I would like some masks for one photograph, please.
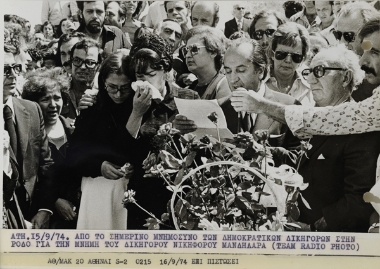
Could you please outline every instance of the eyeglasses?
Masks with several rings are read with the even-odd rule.
[[[245,10],[245,7],[238,7],[235,9],[240,11],[241,10]]]
[[[275,52],[274,53],[275,59],[279,60],[283,60],[289,55],[291,55],[291,57],[294,63],[301,63],[303,59],[303,55],[297,53],[293,53],[281,51],[277,51]]]
[[[272,29],[266,29],[268,30],[263,31],[265,30],[258,30],[253,33],[253,38],[256,40],[261,40],[266,33],[267,37],[271,37],[276,30]]]
[[[16,75],[19,75],[21,73],[22,69],[22,65],[20,64],[15,64],[13,65],[4,65],[4,74],[7,78],[11,76],[12,74],[12,69],[13,71]]]
[[[106,91],[112,94],[116,94],[119,90],[120,94],[123,94],[127,92],[130,92],[132,89],[130,85],[131,84],[127,84],[119,86],[113,84],[109,84],[105,83]]]
[[[355,32],[345,32],[337,31],[333,31],[333,33],[335,37],[338,41],[340,41],[342,36],[343,36],[344,40],[349,43],[353,42],[355,39]]]
[[[344,71],[347,69],[342,68],[326,67],[322,65],[318,65],[313,68],[304,69],[302,72],[302,76],[306,79],[312,72],[316,78],[320,78],[324,76],[327,69],[328,70],[337,70]]]
[[[84,60],[80,58],[76,57],[73,59],[72,60],[72,64],[77,67],[81,67],[83,64],[84,63],[86,67],[90,69],[94,69],[98,63],[98,62],[91,60],[88,59]]]
[[[188,51],[190,51],[191,55],[193,56],[198,54],[200,49],[200,48],[204,48],[207,46],[200,46],[196,44],[192,44],[194,45],[190,45],[186,47],[182,47],[182,49],[181,49],[184,56],[186,56]]]

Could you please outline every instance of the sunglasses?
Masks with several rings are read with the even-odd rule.
[[[81,67],[83,64],[84,63],[86,67],[90,69],[94,69],[98,63],[98,62],[91,60],[87,59],[85,60],[75,57],[76,58],[72,59],[72,64],[77,67]]]
[[[256,40],[261,40],[263,37],[265,33],[267,37],[271,37],[276,30],[272,29],[266,29],[268,30],[263,31],[265,30],[258,30],[253,33],[253,38]]]
[[[190,51],[191,55],[193,56],[198,54],[200,49],[200,48],[204,48],[207,46],[200,46],[196,44],[192,44],[194,45],[190,45],[186,47],[184,47],[181,49],[184,56],[186,56],[188,51]]]
[[[333,33],[335,37],[338,41],[340,41],[342,36],[343,36],[344,40],[349,43],[353,42],[355,39],[355,33],[353,32],[345,32],[337,31],[333,31]]]
[[[276,60],[283,60],[289,55],[291,55],[292,61],[295,63],[301,63],[303,59],[303,55],[297,53],[293,53],[281,51],[277,51],[273,53],[275,54],[274,55]]]
[[[342,68],[326,67],[322,65],[318,65],[313,68],[304,69],[301,74],[305,79],[306,80],[308,76],[312,73],[313,73],[316,78],[320,78],[324,76],[327,69],[328,70],[337,70],[344,71],[347,69]]]
[[[12,69],[13,71],[16,75],[19,75],[21,73],[22,69],[22,65],[20,64],[15,64],[13,65],[4,65],[4,74],[7,78],[11,76],[12,74]]]
[[[127,92],[129,92],[133,89],[130,86],[130,84],[127,84],[119,86],[113,84],[109,84],[105,83],[106,91],[112,94],[117,94],[115,93],[120,92],[120,94],[123,94]]]
[[[245,7],[238,7],[235,9],[240,11],[241,10],[245,10]]]

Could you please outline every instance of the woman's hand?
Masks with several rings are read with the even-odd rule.
[[[151,105],[152,94],[152,90],[149,88],[139,88],[136,92],[136,93],[133,100],[133,112],[136,116],[141,117],[146,113]]]
[[[96,96],[93,97],[93,96],[87,94],[83,94],[78,105],[78,110],[80,111],[86,109],[90,106],[93,106],[96,102]]]
[[[106,161],[104,161],[101,166],[101,172],[104,177],[108,179],[115,180],[116,180],[124,176],[124,173],[120,171],[121,166],[118,166]]]
[[[132,164],[128,163],[124,165],[121,169],[121,170],[124,174],[124,177],[127,178],[131,178],[133,174],[134,170],[134,168]]]
[[[70,202],[64,199],[58,198],[56,202],[55,203],[55,207],[58,213],[63,219],[67,221],[71,221],[75,219],[77,215],[75,211],[74,210],[74,205]]]

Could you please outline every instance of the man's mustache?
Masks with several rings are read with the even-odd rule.
[[[361,69],[367,73],[373,74],[374,76],[378,76],[377,75],[374,69],[371,68],[365,65],[363,65],[362,64]]]
[[[71,66],[71,60],[69,60],[67,61],[62,64],[64,67],[67,66]]]

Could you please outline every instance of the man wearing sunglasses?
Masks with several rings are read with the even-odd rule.
[[[274,33],[280,25],[284,24],[286,21],[282,14],[276,11],[270,11],[262,10],[254,16],[250,28],[249,33],[252,39],[258,41],[261,46],[266,49],[267,48],[272,37]]]
[[[242,3],[238,3],[233,6],[233,13],[232,11],[234,18],[231,20],[226,22],[225,25],[224,33],[227,38],[228,38],[234,33],[241,30],[241,31],[248,32],[251,22],[252,21],[244,18],[244,14],[246,9],[246,6]]]
[[[269,88],[275,91],[290,95],[295,98],[304,105],[309,106],[314,106],[314,102],[309,85],[302,76],[297,69],[306,58],[310,43],[308,31],[301,25],[293,22],[289,22],[279,26],[273,37],[271,44],[271,52],[269,53],[271,61],[270,71],[270,75],[266,83]]]
[[[371,5],[363,1],[358,1],[358,2],[346,4],[342,8],[336,19],[336,24],[335,31],[333,32],[337,40],[341,43],[345,44],[347,48],[354,51],[359,57],[363,55],[363,50],[361,46],[361,42],[357,35],[358,32],[363,25],[367,22],[379,16],[379,12]],[[358,90],[354,92],[352,96],[355,101],[361,101],[371,96],[374,88],[374,85],[370,83],[365,79],[362,84],[358,88]]]

